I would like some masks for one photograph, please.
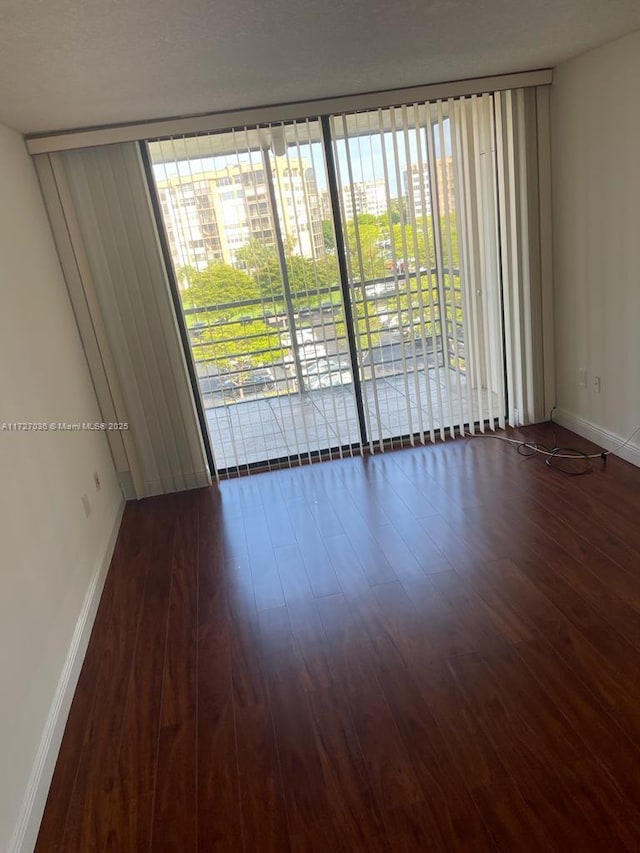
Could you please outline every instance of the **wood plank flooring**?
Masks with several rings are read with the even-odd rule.
[[[640,841],[640,471],[613,457],[585,477],[566,477],[547,468],[541,458],[524,459],[504,442],[481,437],[225,481],[218,487],[128,504],[62,744],[37,844],[38,853],[241,851],[245,853],[476,851],[638,851]],[[560,442],[589,449],[589,443],[558,428]],[[549,441],[550,428],[543,425],[517,434]]]

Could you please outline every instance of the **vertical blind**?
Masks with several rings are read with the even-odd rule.
[[[185,311],[218,468],[226,472],[310,460],[323,451],[330,457],[367,449],[372,453],[397,443],[415,444],[537,419],[543,410],[536,92],[515,90],[329,116],[327,134],[318,120],[304,120],[150,142],[156,184]],[[222,265],[244,271],[235,296],[224,286],[212,287],[214,266],[222,276]],[[258,232],[238,212],[252,206],[247,187],[265,217]],[[259,395],[249,393],[258,367],[267,381]],[[198,288],[206,285],[207,298],[197,303]],[[321,225],[326,244],[312,241]]]
[[[128,428],[121,433],[129,451],[124,457],[129,470],[119,471],[127,497],[140,497],[206,485],[210,478],[181,344],[138,146],[134,142],[116,145],[44,155],[49,161],[39,165],[41,175],[49,171],[53,181],[43,185],[52,220],[65,223],[71,250],[60,257],[68,280],[79,275],[78,287],[83,291],[72,298],[86,350],[92,345],[90,337],[93,330],[101,327],[100,351],[90,364],[104,421],[126,422]],[[106,381],[97,384],[96,377],[102,373]],[[54,205],[56,201],[62,206],[57,217]],[[87,314],[82,322],[77,308]]]
[[[491,94],[332,117],[331,122],[342,194],[343,237],[347,251],[350,295],[358,318],[357,353],[363,388],[370,451],[383,448],[386,441],[402,436],[414,443],[496,425],[505,426],[505,389],[498,236],[494,108]],[[376,231],[362,217],[349,220],[346,207],[356,207],[355,191],[365,174],[384,191],[384,210]],[[381,245],[387,261],[383,272],[375,253]]]
[[[542,108],[535,89],[519,89],[497,93],[495,98],[500,225],[500,255],[503,279],[506,364],[509,394],[509,424],[539,422],[545,415],[544,355],[544,332],[542,316],[542,267],[545,250],[541,237],[544,217],[550,219],[550,212],[541,199],[540,188],[546,176],[542,174],[543,150],[539,139],[538,110]]]

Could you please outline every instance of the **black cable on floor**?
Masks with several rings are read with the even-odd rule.
[[[539,442],[528,442],[486,433],[472,437],[486,437],[501,440],[516,445],[516,450],[520,456],[531,457],[540,454],[546,457],[546,465],[550,468],[568,476],[579,476],[590,473],[593,469],[593,460],[600,458],[605,466],[608,456],[612,453],[616,453],[631,442],[640,430],[639,425],[629,438],[614,449],[593,454],[589,454],[576,448],[558,446],[553,418],[554,406],[549,415],[549,422],[553,439],[551,447]],[[565,460],[583,460],[586,466],[578,470],[571,470]]]

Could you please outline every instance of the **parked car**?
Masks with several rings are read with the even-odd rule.
[[[241,386],[245,391],[260,390],[272,390],[275,386],[275,378],[272,371],[268,369],[256,369],[246,374],[241,382]]]
[[[208,326],[208,324],[204,322],[197,322],[192,325],[188,328],[188,332],[191,338],[199,339],[204,331]]]
[[[343,371],[348,371],[351,369],[351,365],[349,361],[345,359],[330,359],[328,362],[330,372]]]
[[[350,371],[337,371],[335,372],[325,373],[309,376],[307,381],[309,390],[319,390],[349,384],[353,381],[352,376]]]
[[[326,356],[326,349],[323,344],[317,342],[312,343],[306,343],[299,346],[298,351],[298,355],[302,363],[303,362],[310,362],[314,363],[318,360]]]
[[[231,392],[237,390],[237,385],[232,379],[217,375],[210,376],[204,376],[199,378],[200,391],[204,394]]]
[[[303,372],[309,376],[350,370],[350,363],[344,359],[333,359],[322,358],[303,364]]]
[[[230,378],[218,375],[200,377],[198,382],[205,407],[213,405],[227,399],[235,399],[238,393],[238,387],[236,382]]]
[[[315,340],[314,334],[312,329],[296,330],[296,340],[299,345],[308,344],[313,344]],[[288,347],[291,346],[291,336],[288,332],[281,334],[281,341],[283,345]]]

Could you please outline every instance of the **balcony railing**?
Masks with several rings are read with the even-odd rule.
[[[284,298],[252,299],[186,308],[185,314],[204,401],[207,408],[268,396],[306,392],[346,385],[352,382],[351,367],[343,308],[341,288],[337,284],[291,294],[295,329],[291,329]],[[356,343],[362,380],[399,376],[406,372],[447,364],[464,372],[465,364],[464,330],[459,269],[444,269],[439,275],[433,269],[404,273],[355,283],[352,288],[352,311],[356,328]]]

